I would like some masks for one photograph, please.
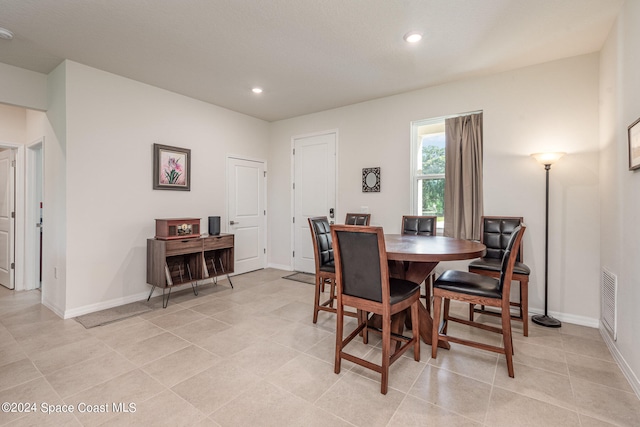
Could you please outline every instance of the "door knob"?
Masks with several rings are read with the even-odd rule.
[[[230,220],[230,225],[240,224],[238,223],[240,222],[236,222],[232,220],[231,222]]]

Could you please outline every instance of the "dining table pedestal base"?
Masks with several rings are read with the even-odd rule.
[[[420,284],[426,280],[437,265],[437,262],[422,262],[400,261],[388,260],[390,277],[403,279]],[[420,336],[424,342],[431,345],[432,339],[431,333],[432,329],[432,317],[424,305],[420,302],[419,306],[419,324]],[[392,318],[392,333],[403,334],[405,323],[411,323],[410,310],[405,311],[397,314]],[[438,347],[446,349],[451,348],[448,342],[439,340]],[[380,320],[374,320],[375,323],[380,323]],[[430,300],[425,303],[429,304]]]
[[[479,242],[462,239],[439,236],[423,236],[392,234],[385,234],[385,241],[388,263],[388,273],[390,277],[407,280],[417,284],[423,283],[440,262],[478,258],[484,255],[486,249],[485,245]],[[419,308],[419,326],[421,339],[427,344],[431,344],[433,320],[429,312],[421,302]],[[399,334],[403,334],[406,318],[411,315],[405,312],[397,315],[392,320],[392,331]],[[371,325],[377,327],[381,326],[381,319],[375,314],[369,321]],[[439,339],[438,347],[450,349],[449,343]]]

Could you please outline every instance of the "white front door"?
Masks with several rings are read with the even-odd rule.
[[[13,161],[15,157],[13,149],[7,149],[0,152],[0,284],[10,289],[14,289],[14,271],[11,266],[14,258],[14,217],[15,189],[14,185],[15,177]]]
[[[227,203],[228,209],[229,232],[235,235],[234,242],[234,273],[242,273],[264,268],[266,256],[265,235],[265,218],[266,214],[265,207],[265,167],[264,162],[228,157],[227,161],[228,185],[228,199]]]
[[[337,135],[333,132],[318,135],[294,138],[294,245],[293,264],[296,271],[315,272],[315,261],[313,251],[313,244],[307,218],[315,216],[327,216],[330,223],[334,223],[336,192],[335,186],[336,162],[336,145]]]

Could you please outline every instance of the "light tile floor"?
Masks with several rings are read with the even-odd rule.
[[[453,344],[451,350],[439,350],[437,360],[430,359],[431,346],[421,345],[422,361],[415,362],[410,351],[391,367],[389,392],[385,397],[379,393],[379,376],[345,361],[340,375],[333,372],[335,315],[321,311],[317,325],[312,324],[313,286],[281,278],[290,272],[268,269],[233,277],[235,289],[230,289],[226,281],[202,287],[197,298],[189,290],[172,295],[168,308],[88,330],[72,319],[62,320],[39,303],[40,292],[12,292],[0,287],[0,402],[36,404],[32,413],[0,412],[0,425],[64,425],[331,426],[611,426],[640,426],[640,402],[612,358],[598,330],[564,323],[561,329],[545,329],[530,323],[530,337],[522,337],[521,323],[514,323],[515,379],[509,379],[502,356]],[[380,357],[379,341],[372,337],[369,345],[353,342],[351,351],[377,361]],[[452,325],[458,332],[498,343],[494,334],[466,330],[464,326]],[[62,412],[64,405],[74,405],[74,413]],[[54,413],[45,414],[43,404],[52,406]],[[136,412],[122,412],[130,403]],[[465,314],[466,305],[453,308]]]

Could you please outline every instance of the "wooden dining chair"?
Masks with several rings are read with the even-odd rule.
[[[499,278],[501,273],[501,260],[506,246],[514,229],[523,222],[523,217],[483,216],[481,224],[481,241],[487,248],[486,253],[482,258],[472,261],[467,268],[471,272],[486,275],[490,277]],[[519,302],[510,302],[510,307],[518,307],[519,315],[511,315],[512,320],[523,322],[523,335],[528,337],[528,288],[530,269],[523,261],[523,245],[520,245],[517,255],[513,273],[513,280],[519,282],[520,287]],[[473,321],[475,313],[501,317],[501,313],[490,310],[486,310],[484,306],[477,308],[475,304],[469,304],[469,320]]]
[[[358,213],[347,213],[345,220],[345,225],[355,225],[370,226],[370,214]]]
[[[381,393],[386,395],[388,387],[389,366],[399,358],[404,352],[413,346],[414,360],[420,361],[419,308],[420,286],[412,282],[389,277],[387,257],[382,227],[331,225],[331,231],[334,244],[335,266],[337,286],[337,313],[335,363],[335,374],[340,373],[342,358],[381,374]],[[369,313],[380,315],[382,319],[382,330],[376,330],[382,334],[382,359],[379,365],[345,351],[345,347],[362,332],[365,344],[367,343],[368,332],[373,329],[368,323]],[[411,338],[391,333],[391,316],[410,307],[411,311],[412,334]],[[358,318],[358,325],[347,337],[343,338],[345,306],[353,307],[363,314]],[[391,340],[403,344],[391,355]]]
[[[412,216],[404,215],[402,218],[401,235],[408,235],[435,236],[437,231],[437,216]],[[425,294],[420,296],[426,299],[426,308],[430,313],[431,301],[431,290],[435,276],[435,272],[432,272],[424,282],[425,286]]]
[[[308,220],[313,244],[315,263],[315,289],[314,300],[313,323],[317,323],[318,315],[319,311],[324,311],[336,313],[336,308],[334,308],[336,275],[335,271],[334,256],[330,226],[326,216],[320,216],[316,217],[309,217]],[[325,285],[329,285],[329,296],[327,300],[321,302],[322,293],[325,291]],[[350,311],[347,315],[356,317]]]
[[[511,318],[509,310],[509,296],[515,261],[525,228],[522,224],[513,230],[501,261],[500,279],[466,271],[450,270],[445,271],[434,283],[433,292],[434,298],[432,336],[432,343],[437,343],[439,339],[444,341],[458,343],[503,354],[506,358],[508,373],[510,377],[514,377],[513,359],[513,346],[511,328]],[[501,308],[501,328],[452,316],[449,314],[450,300],[456,300],[469,303]],[[447,328],[450,321],[476,327],[485,330],[502,334],[503,338],[503,347],[494,346],[479,342],[448,335]],[[432,345],[432,356],[435,360],[437,354],[437,345]],[[441,327],[440,321],[441,307],[444,298],[443,322]]]

